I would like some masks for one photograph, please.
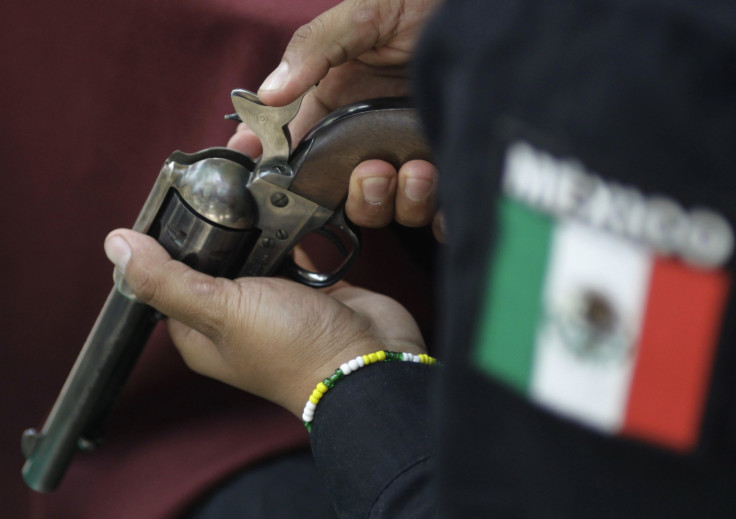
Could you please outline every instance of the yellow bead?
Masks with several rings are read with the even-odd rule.
[[[372,353],[368,355],[372,363],[378,361],[378,358],[376,353]]]
[[[386,357],[385,351],[382,350],[376,353],[376,354],[379,361],[385,361]]]
[[[364,361],[365,365],[367,365],[371,363],[371,361],[369,355],[363,355],[362,357]]]
[[[316,405],[319,403],[319,399],[314,397],[314,395],[312,395],[309,397],[309,401]]]
[[[323,382],[319,382],[316,387],[316,390],[323,394],[327,392],[329,388],[326,386],[325,386]]]
[[[316,389],[315,389],[312,394],[312,396],[313,396],[319,401],[323,395],[323,393],[322,393]]]

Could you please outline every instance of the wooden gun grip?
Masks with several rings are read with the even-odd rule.
[[[300,143],[289,158],[295,175],[290,190],[333,211],[346,199],[351,171],[361,162],[372,159],[384,160],[398,168],[403,163],[415,159],[432,160],[432,154],[423,133],[416,111],[411,107],[407,98],[384,98],[357,103],[334,112],[311,130]]]

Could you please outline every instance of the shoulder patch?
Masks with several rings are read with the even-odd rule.
[[[483,317],[475,348],[475,361],[482,370],[510,384],[547,409],[602,432],[641,439],[685,452],[697,445],[724,308],[730,286],[730,276],[722,266],[731,258],[734,236],[726,218],[709,209],[685,209],[674,200],[661,196],[647,198],[635,189],[612,184],[585,170],[579,161],[558,159],[523,142],[510,144],[505,162],[504,193],[499,203],[497,244],[491,263]]]

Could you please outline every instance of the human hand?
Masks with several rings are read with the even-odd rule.
[[[299,113],[289,126],[292,137],[297,141],[321,118],[338,108],[352,102],[375,97],[408,95],[407,67],[422,26],[438,4],[439,0],[346,0],[297,30],[286,49],[280,65],[266,80],[258,91],[259,98],[266,104],[278,106],[289,103],[319,81],[319,86],[306,95]],[[406,226],[424,226],[434,218],[437,171],[433,165],[424,161],[411,161],[401,166],[399,171],[386,162],[374,160],[359,164],[351,178],[346,208],[347,216],[357,225],[367,227],[382,227],[395,220]],[[253,157],[260,156],[261,147],[257,137],[242,123],[227,145]]]
[[[384,349],[420,354],[426,351],[418,326],[406,310],[393,299],[342,282],[325,290],[317,290],[280,278],[243,278],[232,280],[204,275],[173,259],[153,238],[130,230],[119,229],[110,233],[105,241],[105,250],[139,300],[153,306],[168,317],[167,323],[172,339],[188,366],[195,371],[270,400],[301,416],[303,405],[317,382],[330,375],[337,366],[357,356]],[[303,265],[305,258],[296,258]]]

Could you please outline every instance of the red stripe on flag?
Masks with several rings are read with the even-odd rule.
[[[689,267],[675,260],[658,259],[653,266],[641,338],[638,345],[638,350],[622,434],[649,440],[677,450],[686,451],[695,447],[697,443],[725,299],[730,282],[727,273],[715,270],[705,271]]]

